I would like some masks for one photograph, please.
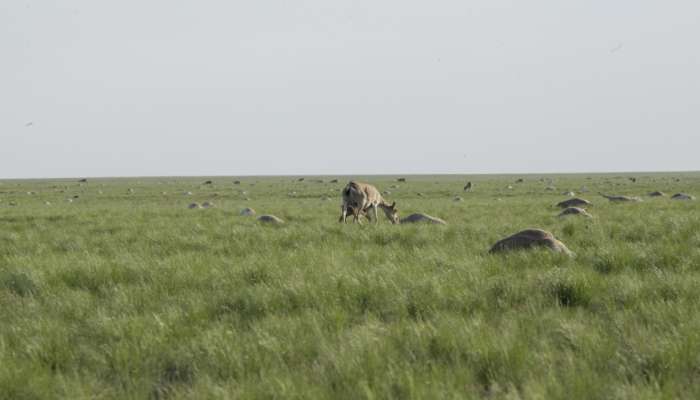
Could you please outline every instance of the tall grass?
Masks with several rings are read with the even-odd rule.
[[[700,398],[700,203],[656,198],[633,204],[613,204],[591,193],[643,195],[652,190],[700,194],[700,174],[647,174],[632,183],[624,175],[552,176],[557,192],[548,192],[538,176],[525,176],[525,182],[517,185],[513,176],[410,177],[402,184],[389,177],[366,177],[383,190],[389,188],[403,215],[421,211],[447,220],[448,225],[338,225],[340,183],[316,183],[311,177],[300,183],[284,177],[245,178],[236,186],[231,177],[91,180],[81,185],[75,181],[3,181],[0,191],[0,398],[502,398],[621,399]],[[486,252],[496,240],[530,226],[550,230],[577,255],[573,258],[538,250],[495,256]],[[560,192],[585,186],[592,192],[580,195],[593,201],[592,218],[556,218]],[[267,226],[237,214],[243,206],[287,220],[283,226]],[[187,203],[213,200],[215,209],[188,210]],[[475,182],[474,193],[461,193],[466,179]]]

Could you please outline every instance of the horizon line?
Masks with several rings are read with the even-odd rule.
[[[658,174],[681,173],[700,173],[700,170],[659,170],[655,171],[643,170],[618,170],[616,171],[596,171],[560,172],[476,172],[472,173],[464,172],[458,173],[454,172],[420,173],[363,173],[353,174],[339,173],[335,174],[331,173],[327,174],[310,174],[306,173],[296,174],[285,173],[281,174],[225,174],[203,175],[134,175],[112,176],[88,176],[36,177],[12,178],[0,178],[0,181],[45,180],[99,179],[143,179],[166,178],[220,178],[233,177],[240,178],[273,177],[325,177],[336,176],[340,177],[361,176],[375,176],[379,177],[386,176],[481,176],[498,175],[502,176],[515,175],[579,175],[588,174],[597,175],[620,174]]]

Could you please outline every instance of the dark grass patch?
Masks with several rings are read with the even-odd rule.
[[[458,350],[452,342],[444,338],[437,336],[432,336],[427,343],[427,355],[429,360],[435,361],[449,365],[453,365],[459,362],[459,361],[463,356],[462,352]]]
[[[270,283],[272,279],[271,273],[264,267],[251,267],[253,268],[248,268],[242,271],[241,276],[242,274],[243,281],[250,285],[254,285],[265,284]]]
[[[0,286],[4,287],[20,297],[35,296],[38,292],[38,288],[32,278],[23,272],[11,271],[0,271]]]
[[[597,256],[593,259],[592,264],[594,269],[598,272],[602,274],[608,274],[621,272],[624,268],[624,266],[612,256],[608,254],[605,255]]]
[[[528,351],[522,348],[514,347],[515,348],[495,349],[488,349],[484,352],[472,356],[473,370],[474,377],[483,390],[486,395],[496,392],[515,390],[517,392],[522,383],[526,374],[527,366]]]
[[[488,306],[495,306],[501,309],[510,309],[514,307],[518,307],[527,302],[527,295],[517,281],[518,280],[510,279],[497,278],[495,279],[491,279],[484,293],[483,299]]]
[[[565,237],[572,237],[576,234],[577,229],[576,225],[572,223],[568,223],[562,228],[562,232]]]
[[[190,362],[186,362],[173,360],[168,360],[163,367],[161,378],[163,382],[171,383],[181,383],[190,384],[194,381],[195,373],[194,365]]]
[[[573,284],[561,282],[555,285],[550,290],[555,297],[560,305],[568,307],[585,306],[590,303],[590,296],[579,286]]]
[[[93,267],[85,265],[76,265],[64,269],[57,272],[53,279],[61,282],[71,289],[87,290],[94,295],[105,295],[110,289],[122,284],[130,285],[149,281],[151,279],[146,275],[146,271],[142,271],[129,266],[111,265],[101,265],[97,267]]]
[[[584,279],[577,277],[560,277],[555,277],[545,284],[544,293],[554,299],[559,306],[566,307],[585,307],[590,305],[592,300],[592,295],[589,283]]]
[[[0,370],[0,399],[5,400],[38,400],[50,398],[59,398],[61,391],[56,388],[51,372],[37,367],[25,361],[24,362],[14,363],[10,366],[4,365]]]
[[[66,254],[71,253],[81,252],[84,250],[82,245],[75,240],[65,239],[57,239],[53,244],[53,250],[58,253]]]
[[[163,364],[161,370],[160,377],[153,387],[150,396],[153,399],[167,399],[177,397],[177,393],[182,386],[188,387],[193,384],[196,376],[196,369],[194,364],[190,361],[177,360],[173,359],[168,359]]]
[[[265,317],[268,313],[268,307],[262,300],[246,294],[240,294],[219,301],[214,304],[211,313],[216,319],[223,319],[231,317],[244,323],[248,324]]]
[[[423,321],[428,319],[436,312],[437,304],[437,297],[431,288],[413,288],[409,293],[405,302],[406,312],[410,319],[416,321]]]
[[[368,278],[357,281],[351,281],[343,279],[339,280],[336,284],[336,291],[341,308],[355,317],[365,317],[369,315],[375,316],[381,320],[387,322],[395,319],[401,315],[405,315],[400,305],[399,293],[394,292],[382,282],[374,281]]]

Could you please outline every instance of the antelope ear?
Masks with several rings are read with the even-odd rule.
[[[396,202],[394,201],[390,207],[393,209],[394,207],[395,209],[395,206]]]

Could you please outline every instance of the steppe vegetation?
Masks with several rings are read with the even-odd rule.
[[[339,224],[340,192],[349,177],[231,177],[0,181],[0,399],[86,398],[258,398],[399,399],[500,398],[603,399],[700,398],[700,200],[672,200],[672,194],[700,195],[700,173],[485,176],[394,176],[356,177],[391,193],[384,197],[396,203],[402,217],[421,212],[447,222],[391,225],[381,214],[380,225]],[[550,231],[575,254],[571,257],[544,249],[488,254],[490,247],[499,240],[528,227]],[[561,219],[559,204],[570,192],[593,203],[582,206],[592,217],[573,214]],[[265,224],[241,211],[249,206],[259,215],[275,215],[285,223]],[[610,201],[599,194],[642,199],[644,201]],[[648,196],[658,190],[669,196]]]

